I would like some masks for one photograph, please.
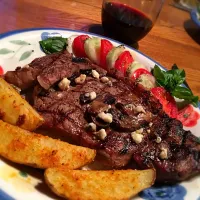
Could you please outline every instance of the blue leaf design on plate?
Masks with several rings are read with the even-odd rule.
[[[31,44],[27,42],[22,40],[13,40],[9,42],[17,45],[29,45]]]
[[[173,185],[169,186],[165,185],[165,186],[156,187],[156,186],[145,190],[139,194],[140,197],[146,200],[184,200],[184,196],[185,196],[187,192],[185,188],[181,185]]]
[[[29,56],[30,58],[30,55],[35,51],[31,50],[29,51],[27,51],[22,54],[19,60],[20,61],[27,59]]]
[[[199,196],[197,200],[200,200],[200,196]]]
[[[41,39],[43,40],[53,37],[61,37],[63,36],[59,33],[55,32],[51,33],[47,32],[43,32],[41,35]]]
[[[2,48],[1,50],[0,48],[0,54],[5,54],[11,53],[15,52],[11,50],[6,48]]]

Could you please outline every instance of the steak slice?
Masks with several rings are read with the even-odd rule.
[[[9,71],[4,75],[4,79],[8,82],[14,85],[23,90],[27,89],[33,86],[37,81],[37,77],[41,72],[44,68],[48,68],[55,60],[59,58],[60,55],[62,55],[62,53],[55,53],[53,54],[39,58],[34,59],[31,63],[23,68],[19,67],[17,67],[15,71]]]
[[[96,149],[103,162],[113,168],[135,168],[140,169],[155,168],[157,172],[157,181],[162,182],[176,182],[200,173],[200,144],[198,138],[189,131],[185,131],[180,121],[173,119],[166,115],[162,109],[162,105],[147,91],[143,91],[128,81],[124,79],[115,71],[108,75],[106,71],[97,66],[92,64],[86,60],[80,63],[75,62],[70,55],[62,54],[62,61],[56,60],[48,69],[46,68],[38,75],[39,83],[34,87],[33,98],[33,106],[45,119],[44,127],[67,133],[65,137],[70,137],[76,144]],[[64,77],[71,81],[68,90],[62,91],[59,87],[59,83]],[[81,74],[85,74],[86,78],[84,82],[80,83],[75,81]],[[94,75],[93,70],[99,74],[99,77]]]

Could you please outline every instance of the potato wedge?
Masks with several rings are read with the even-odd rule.
[[[78,168],[87,164],[94,160],[97,151],[91,149],[77,146],[73,145],[54,139],[42,135],[29,132],[16,126],[11,125],[4,122],[0,120],[0,155],[14,162],[39,168],[45,168],[63,166],[67,168],[74,169]]]
[[[28,104],[28,102],[21,97],[14,88],[1,78],[0,79],[0,119],[13,125],[16,125],[22,128],[30,131],[35,129],[40,126],[43,122],[43,118]]]
[[[129,199],[138,193],[146,188],[150,187],[154,182],[156,177],[155,170],[152,169],[140,171],[138,170],[130,170],[102,171],[68,170],[61,167],[59,168],[50,168],[45,171],[45,180],[49,187],[58,195],[65,198],[72,200],[105,200],[122,200]]]

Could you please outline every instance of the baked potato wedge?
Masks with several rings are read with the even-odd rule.
[[[91,149],[77,146],[69,144],[65,142],[47,137],[42,135],[29,132],[16,126],[11,125],[0,120],[0,155],[14,162],[38,168],[45,168],[63,166],[67,168],[74,169],[81,167],[93,161],[96,155],[96,151]]]
[[[16,125],[22,128],[30,131],[35,129],[40,126],[43,122],[43,118],[29,105],[27,101],[23,99],[20,95],[11,85],[7,83],[4,79],[0,78],[0,119],[13,125]]]
[[[154,182],[156,177],[155,170],[151,169],[141,171],[137,170],[127,170],[95,171],[87,170],[89,171],[81,170],[69,170],[61,167],[59,168],[50,168],[45,171],[45,180],[49,187],[58,195],[65,198],[72,200],[103,200],[101,199],[108,200],[124,200],[129,199],[140,192],[146,188],[150,187]]]

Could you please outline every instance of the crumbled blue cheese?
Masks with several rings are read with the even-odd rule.
[[[99,79],[99,75],[100,76],[98,72],[96,70],[92,70],[92,76],[97,79]]]
[[[104,140],[106,138],[107,134],[105,130],[106,129],[101,129],[96,133],[100,140]]]
[[[153,123],[151,121],[149,124],[149,127],[152,127]]]
[[[143,107],[143,106],[140,105],[135,107],[135,111],[139,113],[146,113],[146,112]]]
[[[70,80],[66,79],[68,78],[64,78],[59,82],[58,87],[63,91],[68,89],[70,85]]]
[[[98,115],[98,117],[104,121],[104,122],[108,123],[112,123],[113,119],[113,118],[112,114],[103,112],[100,112]]]
[[[97,95],[96,96],[96,92],[92,91],[94,92],[90,92],[89,94],[90,100],[92,100],[96,99]]]
[[[156,139],[156,143],[161,143],[162,140],[161,137],[158,136]]]
[[[136,144],[138,144],[142,142],[144,136],[140,133],[139,134],[136,130],[135,132],[132,132],[131,135],[132,138]]]
[[[162,148],[160,149],[161,151],[159,157],[162,159],[168,159],[168,152],[166,148]]]
[[[110,79],[106,77],[102,77],[101,80],[102,83],[107,83],[109,80]]]
[[[86,75],[85,74],[81,74],[80,76],[75,79],[75,83],[78,84],[83,84],[84,83],[86,79]]]
[[[91,131],[94,132],[96,131],[96,124],[95,124],[92,122],[88,124],[85,126],[86,129]]]

